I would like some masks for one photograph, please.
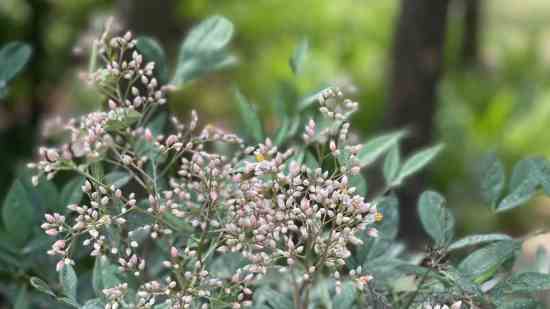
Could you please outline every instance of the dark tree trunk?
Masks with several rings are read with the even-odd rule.
[[[409,128],[409,136],[402,145],[402,152],[406,155],[432,143],[437,99],[437,86],[442,74],[443,64],[443,54],[446,30],[449,0],[401,0],[401,10],[397,21],[392,58],[392,65],[386,123],[389,128]],[[416,203],[419,193],[424,189],[423,180],[425,175],[416,175],[413,179],[409,180],[399,194],[402,214],[401,227],[402,236],[412,239],[418,239],[422,234],[418,221],[413,219],[417,216]]]
[[[461,54],[462,64],[469,67],[479,63],[479,44],[481,4],[481,0],[464,0],[464,30],[462,40],[462,49]]]

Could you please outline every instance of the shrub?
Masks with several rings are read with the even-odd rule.
[[[287,113],[273,139],[266,137],[255,109],[238,90],[235,95],[247,132],[244,138],[209,125],[202,127],[195,111],[185,123],[158,108],[166,103],[169,90],[234,61],[226,49],[233,32],[232,23],[221,17],[212,17],[197,26],[183,42],[178,68],[169,86],[163,51],[151,38],[135,39],[131,33],[112,37],[107,30],[95,44],[89,80],[105,97],[104,109],[67,121],[60,129],[60,144],[39,148],[39,160],[28,167],[34,170],[33,189],[24,178],[15,182],[2,208],[7,247],[0,258],[14,269],[13,276],[22,288],[13,299],[17,309],[30,306],[24,282],[31,276],[30,284],[49,296],[32,298],[30,305],[46,306],[52,299],[74,308],[276,308],[493,308],[534,308],[540,304],[525,295],[550,288],[550,276],[543,273],[510,271],[522,241],[502,234],[473,235],[456,241],[454,237],[454,217],[440,193],[426,190],[419,198],[418,209],[421,222],[434,245],[421,255],[410,254],[396,238],[399,213],[394,190],[431,161],[443,148],[439,144],[401,159],[398,142],[407,135],[402,130],[377,137],[362,145],[354,142],[349,119],[359,106],[335,88],[328,88],[302,101],[293,114]],[[486,161],[483,186],[488,203],[498,212],[514,208],[529,200],[541,186],[548,190],[548,163],[543,159],[524,160],[514,173],[511,194],[501,199],[505,175],[503,165],[493,156]],[[361,172],[383,156],[384,191],[367,199],[367,186]],[[294,72],[299,73],[308,45],[301,44],[291,62]],[[47,236],[35,233],[32,226],[36,212],[45,212],[41,228]],[[65,179],[60,196],[50,181],[58,176]],[[461,259],[460,252],[469,247],[480,247]],[[43,260],[44,243],[49,244],[49,259]],[[41,256],[40,265],[31,263],[37,256]],[[95,71],[96,58],[104,64]]]

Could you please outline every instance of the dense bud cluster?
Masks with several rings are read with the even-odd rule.
[[[238,136],[210,126],[198,129],[198,116],[193,111],[189,124],[184,124],[174,117],[171,122],[172,132],[165,136],[147,125],[157,106],[166,102],[166,89],[154,77],[154,63],[147,63],[135,49],[136,42],[129,33],[109,40],[106,34],[97,42],[105,67],[91,74],[90,80],[107,98],[106,111],[92,113],[67,122],[68,141],[54,148],[41,148],[39,161],[28,166],[37,169],[36,184],[44,174],[49,180],[61,171],[70,171],[85,177],[81,187],[84,197],[76,204],[66,205],[67,214],[47,214],[42,227],[46,234],[56,239],[48,253],[59,257],[58,270],[77,263],[75,249],[84,246],[99,262],[116,267],[119,282],[101,289],[108,308],[152,308],[155,304],[166,303],[172,308],[242,307],[251,305],[255,283],[271,270],[290,272],[303,287],[309,287],[325,273],[335,278],[337,292],[341,287],[341,274],[352,277],[360,289],[374,279],[359,268],[351,270],[345,267],[353,246],[362,244],[365,237],[377,237],[378,232],[371,224],[382,219],[375,206],[359,194],[350,179],[361,169],[356,156],[361,147],[348,142],[349,117],[357,108],[357,103],[342,98],[342,93],[336,89],[325,90],[319,97],[319,112],[330,125],[322,129],[312,119],[307,123],[303,137],[307,145],[316,150],[318,166],[311,166],[293,149],[281,150],[268,139],[256,146],[246,146]],[[231,253],[240,255],[245,262],[229,276],[215,276],[210,269],[212,260]],[[128,176],[125,182],[114,182],[104,175],[108,172],[125,172]],[[213,144],[227,144],[234,153],[220,152]],[[163,270],[153,269],[159,253]],[[325,162],[332,162],[335,166],[327,168]]]

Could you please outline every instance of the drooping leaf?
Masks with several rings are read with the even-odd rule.
[[[454,237],[454,230],[455,220],[450,210],[445,207],[445,198],[438,193],[433,191],[426,191],[420,196],[418,204],[418,210],[421,222],[424,229],[428,234],[436,243],[438,245],[444,245],[449,243]]]
[[[78,279],[73,267],[69,264],[65,264],[62,268],[59,273],[59,279],[65,295],[70,299],[76,302]]]
[[[168,71],[168,67],[165,53],[163,49],[158,42],[154,39],[146,36],[142,36],[137,38],[137,42],[136,47],[143,57],[146,62],[155,62],[155,67],[153,71],[154,75],[158,77],[160,84],[166,84],[169,80]]]
[[[19,246],[23,245],[30,235],[35,221],[34,211],[36,211],[30,199],[31,194],[18,178],[13,184],[8,193],[4,201],[2,209],[2,217],[4,225],[11,238]]]
[[[405,136],[405,131],[399,131],[380,136],[373,139],[367,142],[358,153],[357,157],[363,167],[372,163],[393,146],[403,137]]]
[[[7,82],[11,80],[23,69],[25,65],[29,60],[31,56],[32,52],[32,48],[27,44],[20,42],[10,42],[3,47],[0,51],[0,80]]]
[[[496,206],[505,185],[506,176],[505,175],[504,164],[498,159],[494,153],[490,154],[483,160],[481,168],[482,170],[481,181],[481,185],[482,195],[486,203],[488,203],[493,210]]]
[[[299,44],[294,51],[293,55],[290,60],[290,66],[292,70],[295,75],[299,75],[303,71],[303,67],[307,57],[309,47],[309,43],[307,39],[305,38],[301,40]]]
[[[476,283],[482,283],[489,279],[497,272],[498,268],[506,262],[515,257],[515,255],[518,249],[518,243],[511,240],[505,240],[503,241],[499,241],[488,245],[475,251],[469,255],[459,264],[458,269],[468,278]]]
[[[255,106],[249,103],[242,93],[237,89],[235,89],[234,93],[237,104],[240,112],[241,118],[246,129],[248,135],[253,137],[256,143],[263,142],[264,136],[261,122],[257,113]]]
[[[236,63],[236,58],[224,51],[233,36],[234,28],[233,24],[227,19],[221,16],[213,16],[208,18],[193,28],[184,40],[180,49],[175,75],[172,83],[176,85],[182,85],[203,75],[204,74],[227,66]]]
[[[504,234],[482,234],[478,235],[473,235],[465,237],[453,243],[449,246],[449,250],[456,250],[471,246],[492,242],[505,240],[509,240],[513,239],[509,236]]]
[[[417,172],[423,168],[435,158],[443,148],[443,145],[440,144],[420,151],[414,154],[404,162],[394,182],[396,184],[401,184],[404,179],[413,174]]]
[[[387,185],[391,186],[391,185],[398,174],[400,166],[400,159],[399,148],[397,144],[395,144],[386,155],[384,162],[383,169],[383,174]]]

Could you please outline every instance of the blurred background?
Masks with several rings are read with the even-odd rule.
[[[86,70],[90,43],[101,31],[107,16],[114,16],[117,27],[157,38],[166,50],[170,60],[175,63],[180,42],[192,25],[212,14],[223,14],[235,24],[236,36],[230,48],[239,58],[239,64],[201,79],[171,95],[169,109],[177,114],[187,115],[191,108],[197,109],[203,120],[237,130],[239,121],[231,90],[236,84],[250,100],[257,104],[268,129],[277,127],[271,102],[275,100],[294,100],[298,94],[310,93],[326,85],[336,85],[360,103],[360,110],[353,122],[356,133],[365,139],[395,128],[409,128],[411,137],[402,150],[407,153],[439,141],[446,143],[446,150],[426,173],[409,182],[402,194],[402,236],[415,239],[421,235],[414,219],[416,199],[421,189],[436,189],[445,194],[458,218],[459,234],[499,231],[520,235],[544,225],[550,217],[550,201],[540,196],[530,205],[498,216],[492,215],[480,197],[477,178],[480,158],[492,151],[505,160],[509,173],[514,162],[527,156],[537,155],[550,156],[550,39],[550,2],[546,0],[312,0],[290,1],[259,0],[253,1],[231,0],[132,0],[0,0],[0,45],[16,40],[28,42],[33,48],[33,58],[20,76],[10,84],[10,92],[0,103],[0,200],[2,200],[19,166],[31,159],[40,140],[41,123],[54,115],[69,116],[96,109],[100,101],[99,95],[78,79],[80,70]],[[296,79],[289,68],[288,60],[303,37],[309,40],[310,54],[303,73]],[[375,189],[377,176],[374,172],[370,186]]]

